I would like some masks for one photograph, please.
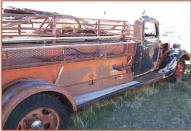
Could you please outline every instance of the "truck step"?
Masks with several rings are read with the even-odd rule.
[[[108,88],[102,89],[97,91],[84,94],[78,96],[74,96],[73,98],[76,103],[77,106],[79,107],[85,104],[87,104],[100,98],[101,98],[105,97],[114,93],[116,93],[123,90],[128,88],[133,87],[136,85],[137,85],[141,82],[135,81],[130,81],[130,82],[123,84],[115,86],[110,87]]]

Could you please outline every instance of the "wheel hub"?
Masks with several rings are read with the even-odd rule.
[[[17,128],[19,130],[23,130],[30,129],[34,130],[41,129],[39,130],[48,129],[58,129],[59,125],[59,119],[58,115],[59,116],[54,110],[47,108],[39,108],[34,110],[33,110],[24,116],[19,122]]]
[[[29,125],[31,125],[31,129],[43,129],[43,122],[40,120],[36,120],[34,121]]]

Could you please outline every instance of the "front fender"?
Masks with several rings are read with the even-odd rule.
[[[9,115],[14,108],[21,102],[25,99],[35,94],[45,92],[51,92],[59,94],[65,97],[69,103],[72,107],[73,111],[77,111],[77,107],[74,100],[73,99],[69,94],[69,93],[62,88],[56,86],[44,80],[40,79],[24,79],[26,80],[22,80],[8,87],[8,89],[3,93],[2,100],[2,118],[3,126],[6,121]]]
[[[162,74],[164,74],[165,77],[169,76],[174,73],[176,67],[178,62],[182,59],[185,60],[190,60],[190,56],[189,55],[186,51],[182,50],[179,48],[174,48],[170,50],[169,50],[166,54],[160,65],[158,72]]]

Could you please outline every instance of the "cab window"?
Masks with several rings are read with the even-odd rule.
[[[144,26],[144,31],[145,35],[144,33],[145,38],[152,37],[157,37],[157,34],[156,27],[155,23],[147,22],[146,22]]]

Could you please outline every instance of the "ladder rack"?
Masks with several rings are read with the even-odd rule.
[[[54,41],[86,41],[105,40],[109,40],[118,41],[122,40],[124,41],[128,40],[132,40],[133,36],[133,26],[128,23],[128,21],[120,20],[93,19],[87,18],[79,18],[69,15],[64,15],[56,14],[52,15],[36,14],[24,14],[8,13],[4,13],[2,22],[3,26],[2,29],[3,43],[10,43],[31,42]]]

